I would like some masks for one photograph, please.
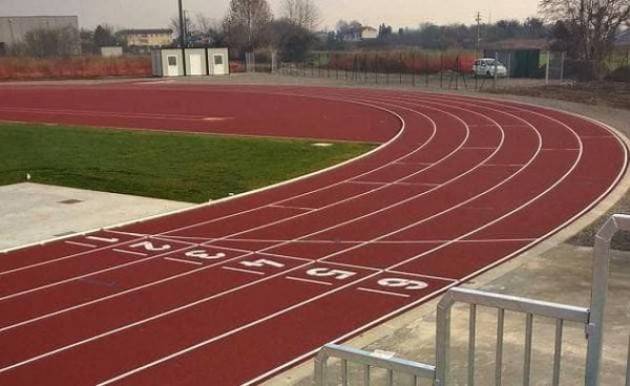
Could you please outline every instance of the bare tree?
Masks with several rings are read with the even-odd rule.
[[[592,77],[600,79],[604,76],[603,66],[605,57],[610,53],[614,46],[615,37],[621,26],[630,22],[630,0],[540,0],[541,11],[549,18],[561,24],[563,28],[567,31],[566,36],[574,41],[568,45],[577,47],[577,52],[572,53],[587,66]]]
[[[283,17],[284,17],[294,24],[307,29],[312,30],[316,29],[321,21],[321,14],[319,9],[313,0],[284,0],[282,5]]]
[[[184,31],[187,42],[194,29],[193,21],[186,12],[184,15]],[[177,41],[179,40],[181,31],[180,26],[180,20],[178,15],[170,17],[170,27],[175,33]]]
[[[263,43],[266,29],[272,20],[272,14],[267,0],[230,0],[228,12],[224,22],[224,28],[227,38],[231,45],[249,50],[252,50]]]

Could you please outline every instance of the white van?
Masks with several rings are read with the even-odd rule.
[[[472,71],[475,76],[481,76],[494,77],[496,72],[497,77],[507,77],[507,70],[506,66],[499,61],[493,58],[482,58],[475,60],[472,69]]]

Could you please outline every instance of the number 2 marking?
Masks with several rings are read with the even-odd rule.
[[[132,249],[133,248],[143,247],[145,250],[150,251],[165,251],[171,249],[171,245],[167,244],[165,244],[161,246],[156,246],[150,241],[143,241],[145,242],[141,242],[131,245]]]

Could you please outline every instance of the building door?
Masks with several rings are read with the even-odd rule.
[[[177,57],[176,55],[168,55],[167,58],[167,75],[170,76],[178,76],[180,75],[178,62]]]
[[[189,56],[190,62],[190,75],[203,75],[204,73],[203,69],[202,68],[202,56],[198,54],[194,54]]]
[[[216,75],[223,75],[226,73],[224,56],[220,54],[214,54],[213,57],[213,64],[214,62],[213,70],[213,74]]]

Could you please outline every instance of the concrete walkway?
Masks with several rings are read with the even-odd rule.
[[[67,235],[86,231],[193,206],[193,204],[119,194],[99,192],[31,183],[22,183],[0,187],[0,251]]]

